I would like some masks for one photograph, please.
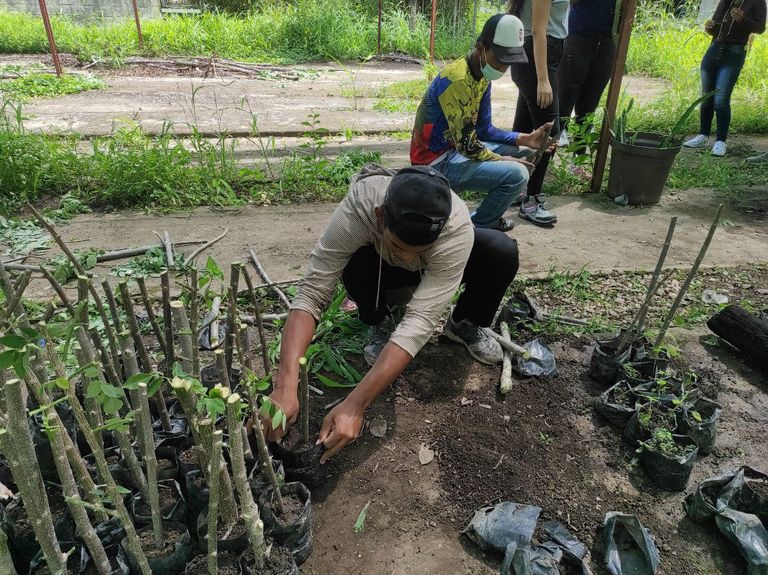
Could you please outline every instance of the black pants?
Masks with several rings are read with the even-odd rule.
[[[558,71],[560,116],[568,121],[574,111],[576,123],[582,125],[586,116],[594,113],[598,106],[604,90],[610,80],[616,49],[613,37],[592,37],[570,36],[565,40],[562,59]],[[573,151],[576,155],[584,153],[583,149]]]
[[[482,228],[474,228],[474,244],[461,281],[465,288],[459,298],[453,313],[454,321],[468,319],[476,325],[486,327],[490,325],[505,293],[518,271],[519,265],[517,242],[500,231]],[[386,290],[417,286],[421,279],[420,273],[393,266],[383,261],[379,302],[377,307],[376,300],[379,265],[379,255],[373,245],[369,244],[359,249],[352,257],[343,271],[342,279],[348,295],[357,304],[360,321],[368,325],[378,325],[388,313],[386,298]]]
[[[563,40],[547,36],[547,64],[549,80],[553,93],[553,102],[545,108],[539,108],[537,101],[537,88],[538,82],[535,65],[532,36],[527,36],[525,40],[524,49],[528,58],[528,64],[515,64],[510,66],[511,76],[519,91],[513,128],[514,131],[528,133],[548,122],[553,122],[552,136],[556,136],[560,132],[558,92],[558,68],[563,52]],[[545,153],[528,181],[528,195],[537,195],[541,192],[551,154]]]

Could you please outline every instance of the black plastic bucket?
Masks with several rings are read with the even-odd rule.
[[[659,134],[640,132],[634,133],[628,132],[627,137],[633,144],[621,143],[612,139],[610,145],[612,150],[607,194],[613,198],[626,195],[628,203],[632,205],[659,203],[661,196],[675,158],[681,148],[681,144],[678,140],[669,148],[658,148],[666,137]]]

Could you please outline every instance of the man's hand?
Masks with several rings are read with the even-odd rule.
[[[710,35],[714,35],[716,27],[716,23],[709,19],[705,21],[704,25],[704,29],[706,33]]]
[[[537,87],[537,103],[539,107],[543,109],[548,107],[553,101],[553,92],[548,78],[538,82]]]
[[[299,404],[297,394],[291,391],[283,391],[283,387],[279,387],[270,394],[269,399],[280,409],[285,413],[287,423],[285,431],[281,426],[276,429],[272,428],[271,418],[265,415],[260,416],[260,423],[262,426],[266,440],[270,442],[275,442],[280,441],[290,427],[297,419],[299,411]],[[247,423],[246,430],[250,433],[254,424],[252,417]]]
[[[738,8],[735,8],[731,9],[730,14],[733,19],[736,23],[738,23],[742,22],[745,16],[745,12],[742,9]]]
[[[540,147],[548,136],[548,134],[554,124],[550,122],[541,126],[529,134],[520,134],[517,141],[517,144],[523,146],[536,150]]]
[[[321,458],[321,463],[323,464],[340,452],[344,447],[356,439],[360,434],[362,428],[364,411],[355,401],[349,397],[330,411],[324,419],[317,443],[323,443],[326,449]]]

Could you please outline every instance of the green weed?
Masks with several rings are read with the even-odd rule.
[[[395,82],[381,88],[376,94],[377,101],[374,105],[374,110],[388,112],[405,112],[410,113],[415,112],[429,85],[429,81],[425,78],[420,79]]]
[[[46,98],[77,93],[89,90],[102,89],[107,86],[103,81],[93,76],[82,74],[68,74],[58,77],[54,74],[40,73],[30,73],[17,78],[0,81],[0,94],[17,101],[25,101],[31,98]]]

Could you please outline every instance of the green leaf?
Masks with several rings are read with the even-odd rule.
[[[6,347],[19,350],[24,348],[28,341],[18,335],[14,334],[8,334],[0,339],[0,343]]]
[[[315,375],[321,383],[330,388],[353,388],[357,386],[357,384],[345,384],[339,383],[332,379],[321,374],[317,373]]]
[[[16,374],[18,378],[24,378],[27,374],[29,365],[28,364],[28,355],[25,353],[17,353],[13,367]]]
[[[370,505],[371,501],[369,500],[365,505],[361,511],[353,528],[355,533],[360,533],[363,531],[368,509]]]
[[[209,255],[206,264],[206,270],[210,276],[218,278],[223,280],[223,274],[221,270],[215,260]]]
[[[101,396],[101,387],[102,385],[100,380],[94,380],[89,383],[86,390],[86,398],[95,398]]]
[[[114,386],[110,384],[103,383],[101,387],[103,394],[109,398],[118,398],[120,395],[118,389]]]
[[[56,386],[60,389],[65,391],[69,389],[70,383],[68,379],[64,377],[58,377],[54,382]]]
[[[700,423],[703,421],[701,414],[697,411],[694,410],[690,412],[694,420]]]
[[[123,404],[122,400],[114,397],[109,397],[103,402],[103,407],[104,411],[108,414],[113,414],[119,411]]]
[[[160,377],[154,377],[150,382],[147,389],[147,393],[150,397],[156,394],[160,389],[164,380]]]
[[[184,378],[188,377],[186,373],[184,372],[182,367],[180,363],[175,361],[172,367],[172,375],[176,377]]]
[[[32,328],[28,327],[22,327],[18,329],[24,336],[28,341],[37,341],[40,339],[40,335],[37,331]]]
[[[120,485],[116,485],[116,491],[122,495],[127,495],[132,494],[130,490]]]
[[[16,363],[17,359],[18,352],[14,350],[7,350],[0,353],[0,370],[6,369],[12,366]]]
[[[98,368],[95,366],[90,366],[86,368],[83,372],[85,376],[91,379],[95,379],[99,377],[100,372]]]
[[[281,410],[277,410],[277,411],[272,418],[272,428],[276,430],[277,429],[281,426],[283,413]]]

